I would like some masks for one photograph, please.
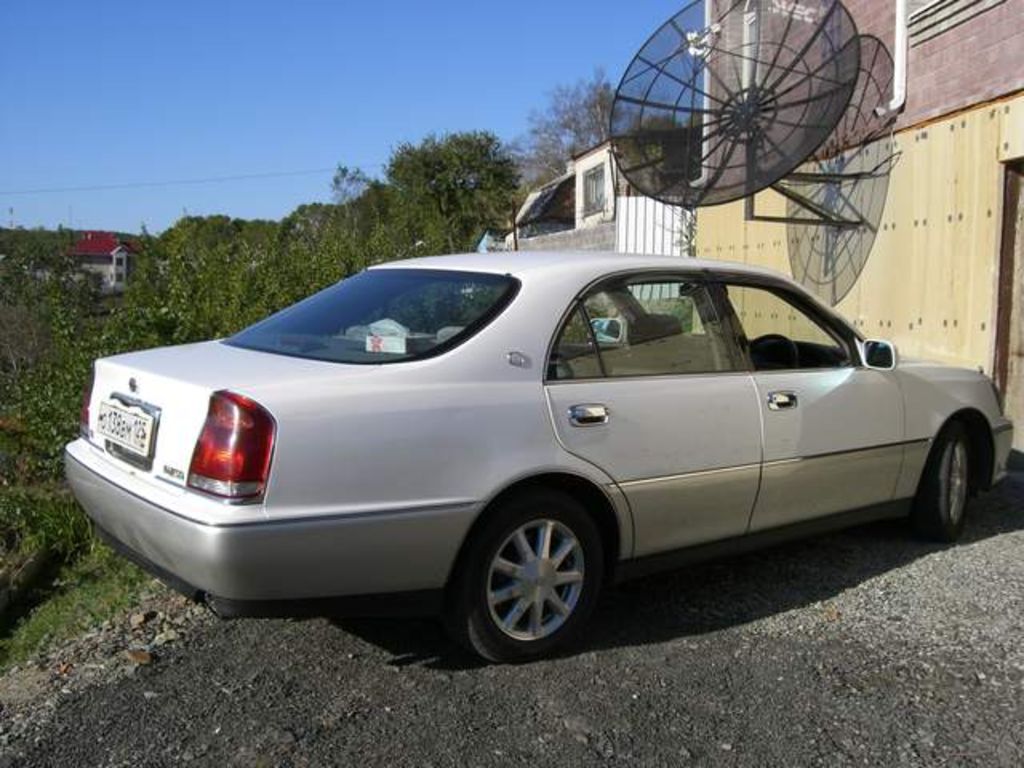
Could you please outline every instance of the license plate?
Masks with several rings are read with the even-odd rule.
[[[105,401],[100,404],[97,426],[99,434],[112,443],[142,457],[150,457],[154,420],[153,416],[136,409],[129,409],[114,403]]]

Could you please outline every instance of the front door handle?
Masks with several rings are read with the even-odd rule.
[[[796,393],[789,391],[776,391],[768,393],[767,400],[768,408],[775,411],[796,408],[798,404],[798,399]]]
[[[594,426],[608,423],[610,411],[604,404],[578,404],[570,407],[568,411],[569,421],[573,426],[582,427]]]

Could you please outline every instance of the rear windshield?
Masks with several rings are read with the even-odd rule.
[[[504,309],[518,290],[518,281],[508,276],[444,270],[403,269],[378,269],[365,271],[330,287],[240,332],[226,341],[229,345],[267,352],[343,363],[376,364],[415,360],[439,354],[465,341],[486,325]]]

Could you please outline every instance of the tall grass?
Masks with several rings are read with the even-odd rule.
[[[67,489],[55,483],[44,485],[0,487],[0,538],[6,551],[45,551],[66,561],[92,546],[91,526],[87,518]]]

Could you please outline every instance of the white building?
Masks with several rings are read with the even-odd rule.
[[[81,269],[99,275],[101,283],[101,290],[109,293],[123,291],[131,268],[131,260],[137,251],[131,243],[120,240],[114,233],[98,231],[85,231],[71,250],[71,255],[77,259]]]
[[[678,207],[667,205],[637,194],[618,172],[611,142],[605,142],[572,158],[564,175],[531,192],[516,217],[516,231],[507,238],[508,247],[523,250],[600,250],[661,255],[685,255],[692,224],[692,215]]]

